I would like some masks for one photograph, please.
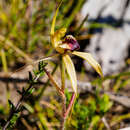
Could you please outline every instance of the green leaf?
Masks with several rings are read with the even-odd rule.
[[[15,113],[10,121],[9,128],[12,128],[15,124],[19,117],[19,113]]]
[[[29,72],[29,82],[33,83],[31,82],[33,82],[33,77],[31,72]]]
[[[99,99],[99,103],[100,111],[104,113],[108,111],[111,107],[112,106],[112,102],[110,102],[109,97],[107,94],[104,94],[102,98]]]
[[[10,101],[12,100],[8,100],[9,105],[12,110],[16,109],[15,108],[14,104]]]
[[[91,127],[94,127],[99,121],[100,120],[100,116],[97,115],[92,118]]]
[[[38,69],[40,73],[44,71],[44,69],[47,65],[47,63],[45,63],[42,61],[40,61],[38,65]]]
[[[22,95],[22,92],[19,90],[16,91],[21,95]]]
[[[31,88],[28,92],[28,94],[32,95],[31,94],[35,91],[35,88]]]

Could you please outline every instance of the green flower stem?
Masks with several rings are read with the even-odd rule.
[[[65,89],[65,67],[63,62],[63,58],[61,57],[62,62],[61,63],[61,78],[62,88],[61,86],[63,93]]]

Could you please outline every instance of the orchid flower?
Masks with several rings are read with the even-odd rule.
[[[53,18],[52,22],[50,36],[51,34],[51,42],[53,47],[62,58],[67,72],[69,76],[71,82],[71,86],[72,86],[74,92],[77,93],[77,81],[75,69],[74,65],[69,55],[70,53],[72,54],[80,57],[87,61],[97,72],[100,76],[103,76],[102,71],[100,66],[97,62],[91,55],[91,54],[83,52],[75,51],[79,49],[80,49],[79,43],[77,41],[72,35],[69,35],[65,36],[66,30],[67,30],[66,28],[62,28],[56,31],[55,30],[55,24],[57,15],[62,2],[60,2],[59,6],[58,6]]]

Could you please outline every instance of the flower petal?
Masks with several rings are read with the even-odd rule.
[[[97,72],[102,78],[103,76],[103,75],[101,67],[98,63],[91,55],[92,54],[87,53],[74,51],[75,52],[71,53],[82,58],[86,60]]]
[[[70,55],[65,54],[67,55],[63,55],[63,61],[65,65],[66,69],[70,79],[72,87],[75,93],[77,93],[77,81],[75,69],[74,65],[70,57],[68,56]]]
[[[53,17],[51,28],[51,35],[54,35],[55,29],[55,25],[57,14],[61,5],[63,0],[61,0],[61,1],[57,8],[54,16]]]
[[[63,38],[66,32],[66,28],[62,28],[60,29],[55,32],[54,31],[54,35],[51,35],[51,41],[54,48],[56,48],[60,45],[58,44],[62,44],[62,36]]]

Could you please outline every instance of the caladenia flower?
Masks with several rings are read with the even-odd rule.
[[[101,77],[103,77],[103,73],[102,72],[101,67],[96,60],[92,57],[90,53],[80,52],[75,50],[79,50],[80,48],[78,41],[71,35],[66,35],[65,37],[66,29],[67,28],[62,28],[56,31],[55,30],[55,25],[57,14],[59,10],[59,8],[62,2],[61,2],[58,7],[53,18],[51,29],[51,42],[53,47],[57,52],[58,53],[61,55],[62,59],[70,79],[72,88],[73,88],[73,90],[77,95],[77,81],[75,69],[74,65],[69,55],[70,54],[72,54],[80,57],[87,61],[97,72]]]

